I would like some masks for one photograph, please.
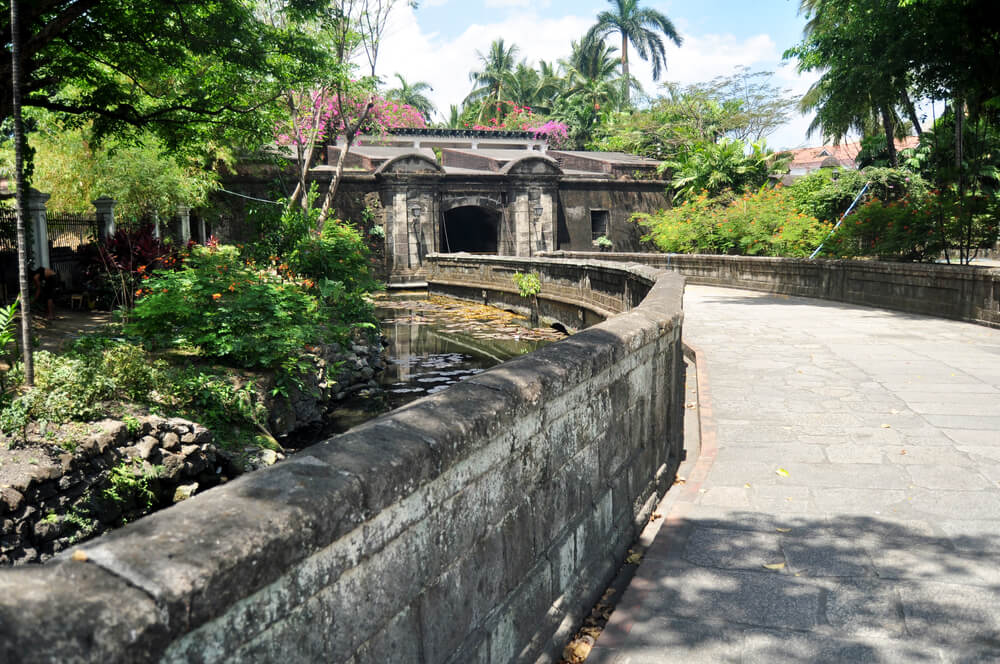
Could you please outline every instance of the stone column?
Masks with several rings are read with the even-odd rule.
[[[161,233],[160,222],[158,212],[154,210],[152,213],[153,225],[153,235],[158,241],[162,237]]]
[[[528,192],[524,191],[516,194],[513,207],[513,228],[515,235],[515,248],[514,255],[519,256],[532,256],[534,252],[532,251],[531,242],[531,229],[530,204]]]
[[[29,188],[27,198],[27,210],[28,218],[26,225],[31,228],[31,250],[35,267],[51,267],[47,229],[47,221],[46,204],[51,194],[43,193],[33,188]]]
[[[410,263],[409,264],[411,268],[418,268],[421,264],[421,251],[423,244],[423,231],[421,223],[425,215],[423,207],[418,201],[408,201],[407,204],[408,211],[407,222]]]
[[[183,204],[179,204],[177,207],[177,213],[179,225],[179,240],[182,246],[186,246],[191,239],[190,224],[190,206]]]
[[[96,209],[96,214],[98,222],[98,232],[101,239],[111,237],[115,232],[115,222],[114,211],[117,201],[107,196],[102,196],[92,202]]]
[[[206,233],[206,225],[203,217],[199,216],[198,220],[199,228],[199,236],[203,244],[208,244],[208,237]]]

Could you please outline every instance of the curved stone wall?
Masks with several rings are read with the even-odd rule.
[[[680,456],[684,393],[681,337],[683,278],[641,266],[586,264],[575,268],[594,283],[598,274],[629,288],[616,299],[623,314],[318,444],[269,469],[250,474],[65,553],[48,565],[0,571],[0,662],[421,662],[500,662],[550,660],[619,567],[627,548],[672,480]],[[568,289],[571,261],[519,262],[521,269],[565,276]],[[594,309],[608,310],[615,300],[609,286],[595,288]],[[504,259],[465,259],[463,268],[498,266]]]
[[[554,252],[545,255],[575,260],[599,258],[603,261],[638,263],[679,272],[691,283],[734,287],[775,293],[819,298],[902,311],[957,319],[1000,328],[1000,269],[952,265],[839,260],[813,260],[782,258],[680,254]]]

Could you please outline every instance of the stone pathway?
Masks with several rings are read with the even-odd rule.
[[[670,662],[1000,662],[1000,331],[964,323],[805,299],[689,285],[685,301],[684,339],[699,350],[703,454],[682,469],[687,481],[670,492],[660,508],[663,524],[587,664],[646,664]]]

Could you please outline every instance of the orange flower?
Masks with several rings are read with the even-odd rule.
[[[231,283],[228,289],[230,292],[234,292],[236,290],[235,285],[235,283]]]
[[[214,293],[212,296],[213,300],[218,300],[223,296],[219,293]]]
[[[138,273],[142,273],[145,272],[146,268],[146,266],[144,265],[140,265],[139,267],[138,265],[137,271]]]

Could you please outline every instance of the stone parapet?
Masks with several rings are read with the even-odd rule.
[[[810,297],[967,321],[1000,328],[1000,270],[969,266],[871,261],[833,260],[812,260],[785,258],[683,254],[560,252],[545,255],[577,261],[598,257],[603,261],[637,263],[681,273],[692,284],[724,286],[781,294]]]
[[[320,443],[271,468],[242,477],[63,554],[46,566],[0,571],[0,662],[420,662],[425,663],[551,661],[621,564],[629,546],[672,481],[681,454],[684,376],[681,342],[683,279],[661,269],[588,263],[575,266],[592,285],[595,309],[626,312]],[[543,274],[543,292],[561,287],[564,299],[588,298],[571,261],[522,260],[519,269]],[[461,269],[490,265],[503,270],[506,259],[471,257],[461,260]],[[630,290],[614,295],[615,283]]]

